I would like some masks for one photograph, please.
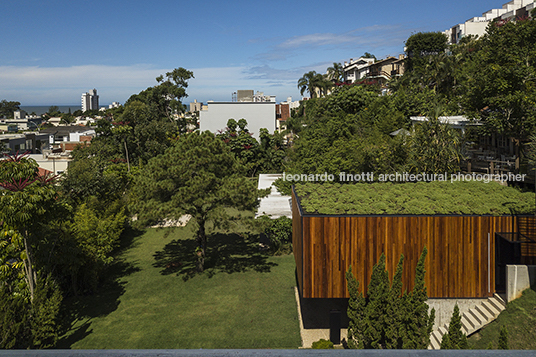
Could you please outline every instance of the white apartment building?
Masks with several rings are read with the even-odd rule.
[[[83,93],[81,97],[81,102],[82,112],[84,112],[88,110],[98,110],[99,108],[99,96],[97,95],[97,91],[96,89],[92,89],[87,92],[88,93]]]
[[[443,32],[447,37],[450,44],[455,44],[459,42],[462,37],[470,35],[482,36],[484,35],[488,24],[495,19],[508,20],[526,16],[530,16],[530,12],[536,7],[535,0],[513,0],[503,5],[501,9],[492,9],[484,13],[479,17],[474,17]]]
[[[248,123],[247,127],[250,133],[257,139],[259,139],[260,128],[266,128],[272,134],[276,129],[276,117],[275,102],[207,102],[207,109],[200,111],[200,117],[199,119],[201,132],[208,130],[214,133],[225,130],[228,119],[234,119],[237,121],[244,118]]]

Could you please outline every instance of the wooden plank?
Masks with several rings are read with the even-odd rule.
[[[413,287],[415,276],[415,266],[425,245],[429,253],[425,264],[427,289],[429,297],[453,297],[464,298],[488,296],[494,292],[494,255],[490,253],[490,260],[488,264],[488,251],[494,253],[494,239],[488,244],[488,232],[492,238],[496,231],[507,231],[515,223],[513,217],[445,216],[401,216],[397,217],[379,216],[318,217],[304,216],[302,227],[297,221],[293,226],[293,235],[300,235],[300,228],[303,236],[301,247],[299,237],[293,237],[298,276],[299,283],[303,297],[348,297],[345,274],[351,263],[355,277],[360,281],[360,290],[365,291],[370,281],[373,266],[383,251],[386,255],[387,269],[392,279],[401,253],[405,258],[403,279],[404,289],[410,292]],[[523,248],[527,253],[529,248]]]

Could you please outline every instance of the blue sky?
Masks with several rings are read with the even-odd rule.
[[[369,52],[379,58],[403,52],[404,42],[412,33],[423,31],[442,31],[492,8],[500,8],[505,1],[461,1],[437,2],[428,0],[384,1],[250,1],[173,1],[167,0],[139,1],[118,1],[2,0],[0,4],[2,48],[0,52],[0,99],[15,100],[24,105],[58,105],[79,104],[81,93],[97,87],[102,106],[115,100],[124,103],[129,96],[155,84],[157,76],[180,66],[194,72],[195,79],[190,80],[186,101],[230,101],[232,92],[241,89],[250,89],[277,96],[278,103],[291,95],[294,100],[301,99],[296,83],[303,74],[311,70],[323,73],[334,62],[343,62]]]

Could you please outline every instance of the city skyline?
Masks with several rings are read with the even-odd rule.
[[[312,70],[322,73],[334,62],[344,62],[368,52],[379,58],[403,53],[404,41],[413,33],[424,31],[442,31],[493,8],[500,8],[505,1],[476,1],[468,3],[457,0],[447,3],[433,3],[421,0],[399,2],[389,1],[383,3],[342,1],[327,5],[317,0],[294,3],[278,1],[263,3],[239,1],[228,2],[204,1],[193,3],[158,1],[148,4],[139,0],[126,3],[118,1],[75,3],[61,0],[42,3],[6,0],[0,6],[1,12],[21,15],[6,17],[0,24],[1,33],[6,34],[4,46],[10,50],[0,52],[0,99],[20,101],[23,106],[42,105],[74,105],[80,102],[80,94],[97,87],[103,105],[116,101],[123,103],[132,95],[156,84],[155,78],[174,68],[183,67],[194,72],[195,79],[190,80],[185,101],[230,101],[233,92],[242,89],[250,89],[277,96],[277,103],[292,95],[294,101],[301,98],[296,82],[303,74]]]

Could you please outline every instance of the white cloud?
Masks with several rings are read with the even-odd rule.
[[[19,101],[24,105],[34,105],[75,104],[79,103],[81,94],[93,88],[97,88],[101,105],[115,101],[124,102],[132,95],[156,84],[155,78],[159,75],[167,72],[172,69],[159,69],[146,65],[121,66],[88,65],[86,66],[56,67],[18,66],[0,66],[0,99]],[[262,73],[244,66],[225,67],[187,68],[194,72],[195,78],[190,80],[187,91],[189,97],[186,101],[191,99],[220,101],[231,100],[231,93],[239,89],[250,89],[263,91],[267,94],[273,94],[284,99],[290,95],[298,96],[295,82],[299,76],[292,80],[292,71],[279,70],[279,75],[274,74],[278,71],[266,67]],[[274,85],[278,84],[278,93],[272,93],[266,88]]]
[[[258,54],[253,58],[263,61],[276,61],[285,60],[291,57],[299,56],[303,57],[305,53],[309,53],[310,58],[318,55],[319,51],[331,51],[345,49],[367,51],[369,52],[379,48],[391,48],[395,52],[402,48],[403,42],[410,34],[411,30],[398,25],[375,25],[355,29],[344,33],[317,33],[291,37],[284,40],[273,46],[266,52]]]

